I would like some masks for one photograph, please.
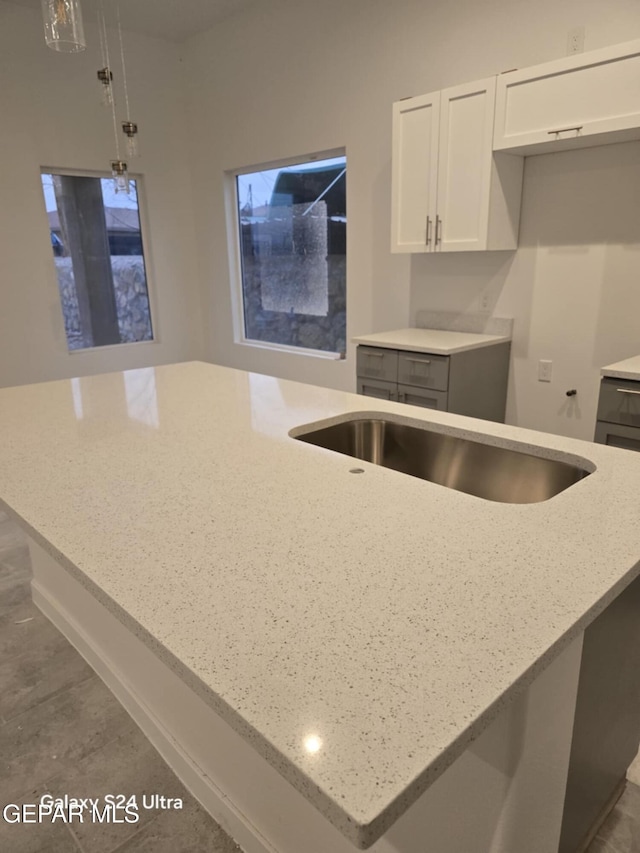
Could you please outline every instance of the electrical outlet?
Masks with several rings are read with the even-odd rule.
[[[539,360],[538,365],[538,381],[543,382],[551,382],[552,378],[552,370],[553,362],[550,360]]]
[[[481,299],[481,308],[484,312],[485,311],[489,309],[489,296],[487,293],[483,293]]]
[[[567,41],[567,55],[568,55],[584,52],[585,30],[584,25],[573,29],[568,32]]]

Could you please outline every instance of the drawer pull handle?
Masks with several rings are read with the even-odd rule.
[[[640,395],[640,390],[625,389],[621,388],[618,388],[615,390],[619,393],[635,395]]]
[[[374,353],[369,353],[365,354],[370,358],[373,357],[380,358],[384,358],[384,354],[380,353]]]
[[[547,131],[548,135],[558,134],[566,132],[575,131],[578,133],[583,129],[583,126],[573,126],[575,127],[570,127]]]
[[[441,237],[442,221],[438,215],[436,216],[435,233],[435,245],[437,246],[441,241]]]
[[[426,245],[429,246],[431,242],[431,218],[427,215],[426,222]]]
[[[406,361],[413,363],[420,364],[424,364],[428,365],[431,364],[431,360],[427,359],[422,359],[412,358],[406,357]]]

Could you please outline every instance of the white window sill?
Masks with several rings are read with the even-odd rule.
[[[83,353],[102,351],[147,345],[157,344],[158,340],[154,338],[150,340],[123,342],[98,346],[84,347],[78,348],[71,350],[67,349],[67,354],[73,356]]]
[[[269,350],[283,353],[307,356],[329,360],[344,360],[346,356],[342,353],[325,351],[268,342],[243,339],[235,342],[236,345],[248,347],[255,349]]]

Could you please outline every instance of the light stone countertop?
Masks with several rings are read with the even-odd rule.
[[[622,378],[640,381],[640,356],[635,356],[619,362],[611,364],[601,368],[601,375],[605,377]]]
[[[409,328],[355,337],[351,340],[354,343],[385,348],[445,355],[476,349],[510,340],[510,336],[472,333],[437,329]]]
[[[640,454],[589,443],[199,363],[187,363],[0,390],[0,502],[41,545],[172,668],[358,847],[373,843],[528,683],[640,572]],[[549,457],[578,456],[595,472],[546,502],[524,505],[494,503],[361,461],[364,474],[352,475],[353,459],[290,438],[292,427],[366,411],[379,411],[401,422],[417,421],[493,444],[521,447]],[[319,749],[305,749],[311,735]]]

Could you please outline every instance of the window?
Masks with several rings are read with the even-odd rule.
[[[138,186],[136,180],[130,179],[131,190],[128,195],[115,193],[112,178],[50,173],[41,175],[68,347],[70,351],[100,346],[152,340],[153,336],[138,206]]]
[[[315,160],[236,175],[238,229],[240,234],[241,286],[245,341],[256,341],[333,353],[344,353],[346,346],[346,156]]]

